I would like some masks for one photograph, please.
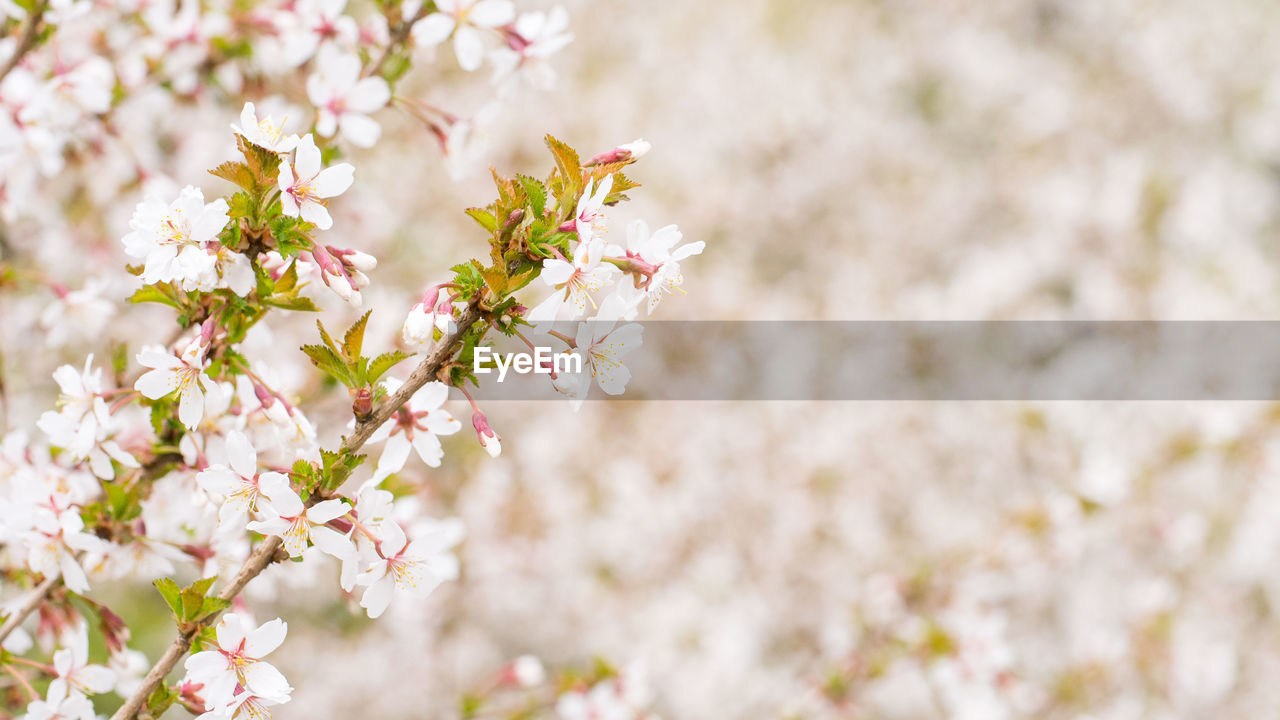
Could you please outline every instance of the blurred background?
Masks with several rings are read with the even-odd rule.
[[[446,465],[433,472],[411,463],[400,482],[420,482],[423,511],[466,520],[461,578],[422,602],[396,601],[382,621],[368,622],[335,587],[281,568],[249,599],[258,617],[286,616],[292,631],[276,662],[300,689],[278,717],[449,718],[513,658],[531,653],[552,669],[606,663],[644,669],[647,711],[665,718],[1252,718],[1280,713],[1280,571],[1280,450],[1275,407],[1260,403],[587,403],[577,414],[564,403],[485,404],[505,453],[490,461],[467,433],[445,439]],[[484,240],[461,208],[488,203],[493,190],[482,165],[543,176],[551,164],[540,138],[550,132],[590,155],[643,135],[654,148],[629,174],[645,185],[609,217],[616,234],[635,216],[707,242],[704,254],[683,264],[687,294],[664,302],[665,319],[1276,319],[1280,138],[1280,6],[1260,0],[808,0],[702,0],[674,3],[567,0],[576,41],[556,57],[557,88],[510,99],[483,130],[489,151],[474,173],[455,183],[421,123],[389,110],[380,116],[390,141],[356,157],[357,183],[335,210],[335,240],[381,258],[365,306],[375,308],[370,335],[394,344],[406,307]],[[161,160],[173,177],[194,183],[231,151],[225,146],[180,146]],[[255,339],[259,358],[310,339],[310,318],[296,318]],[[400,90],[436,102],[449,69],[411,76]],[[54,387],[34,374],[11,413],[44,407]],[[1,324],[10,365],[21,370],[20,326]],[[228,109],[189,117],[215,130],[236,118]],[[98,254],[119,263],[118,235],[103,234]],[[158,621],[148,651],[154,654],[170,631]],[[351,317],[337,306],[324,316],[332,327]],[[342,427],[321,421],[323,438],[336,438]],[[110,221],[123,233],[131,205]],[[482,101],[448,90],[453,105]]]

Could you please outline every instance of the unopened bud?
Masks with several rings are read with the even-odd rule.
[[[477,410],[473,415],[472,422],[480,443],[490,456],[495,458],[499,456],[501,452],[501,437],[488,425],[486,417],[483,412]]]
[[[373,411],[373,403],[372,390],[369,388],[360,388],[354,393],[353,407],[353,412],[358,420],[364,420],[371,416]]]

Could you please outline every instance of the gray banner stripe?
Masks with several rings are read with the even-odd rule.
[[[643,322],[643,345],[623,358],[632,375],[622,400],[1215,400],[1280,400],[1280,322],[1099,322],[1015,321],[931,322],[812,322]],[[488,399],[563,400],[546,375],[508,373],[503,382],[496,382],[496,373],[480,375],[482,396]],[[521,341],[499,337],[493,342],[496,352],[529,352]],[[536,345],[562,350],[565,343],[545,335],[529,335]],[[610,399],[597,387],[592,387],[588,400]],[[562,324],[558,329],[573,337],[577,325]]]

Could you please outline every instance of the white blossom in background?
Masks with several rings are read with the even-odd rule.
[[[380,125],[368,115],[385,106],[391,97],[390,88],[382,77],[360,77],[362,65],[358,56],[344,52],[331,45],[324,45],[316,56],[316,72],[307,78],[306,88],[308,97],[317,110],[316,132],[323,137],[331,137],[340,132],[340,137],[355,146],[363,148],[372,147],[377,141],[381,133]]]
[[[543,90],[549,90],[554,86],[556,78],[555,71],[547,60],[573,41],[573,34],[569,31],[569,13],[561,6],[556,6],[547,12],[532,11],[519,14],[507,35],[507,46],[497,48],[490,53],[494,81],[499,82],[516,75],[523,75],[533,87]]]
[[[436,5],[437,10],[414,24],[411,32],[416,42],[426,46],[436,45],[452,37],[454,50],[460,67],[467,71],[474,71],[482,65],[485,54],[485,44],[483,33],[510,23],[515,19],[515,6],[508,0],[437,0]]]

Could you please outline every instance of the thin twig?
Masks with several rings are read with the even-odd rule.
[[[436,9],[433,1],[423,2],[413,17],[402,22],[392,33],[386,48],[378,60],[366,70],[365,77],[371,77],[380,74],[385,64],[397,48],[407,40],[414,24]]]
[[[34,47],[43,15],[49,5],[50,0],[43,0],[34,8],[22,35],[11,56],[0,71],[0,80],[4,79],[20,62],[27,53]]]
[[[456,330],[442,339],[427,355],[398,390],[383,400],[368,418],[357,423],[354,431],[343,440],[342,451],[349,453],[356,452],[365,444],[374,431],[384,423],[422,387],[435,378],[438,371],[452,356],[460,339],[480,317],[480,311],[473,305],[469,305],[458,318]],[[111,718],[111,720],[133,720],[151,695],[188,651],[196,635],[218,617],[216,613],[199,621],[185,625],[165,652],[146,675],[137,689]],[[229,584],[218,594],[219,598],[229,601],[234,599],[246,585],[275,561],[281,542],[279,537],[271,536],[258,545]],[[323,499],[319,493],[308,499],[308,504],[313,504]]]
[[[4,642],[46,598],[60,579],[60,574],[51,574],[44,579],[23,601],[8,617],[0,628],[0,643]]]

